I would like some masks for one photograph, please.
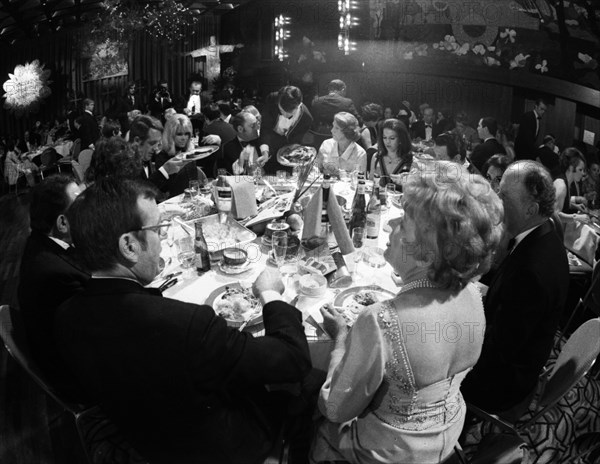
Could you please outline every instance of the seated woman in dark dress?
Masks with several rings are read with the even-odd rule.
[[[371,160],[370,177],[372,180],[377,174],[380,178],[380,185],[383,187],[389,183],[394,183],[401,187],[401,175],[410,171],[413,162],[411,139],[408,131],[405,125],[400,121],[396,119],[387,119],[378,127],[378,151]]]

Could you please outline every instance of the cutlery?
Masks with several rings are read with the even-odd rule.
[[[262,307],[260,307],[253,311],[251,312],[243,322],[238,329],[241,332],[248,324],[252,319],[262,311]]]
[[[263,181],[266,186],[276,195],[278,195],[278,193],[275,189],[267,180],[263,178]]]
[[[178,279],[179,278],[175,277],[171,279],[162,284],[159,288],[160,293],[165,291],[173,286],[178,283]]]
[[[182,274],[182,271],[177,271],[179,272],[170,273],[161,278],[166,281],[167,280],[169,280]]]
[[[188,235],[192,235],[192,233],[195,233],[195,230],[190,226],[182,221],[179,217],[175,216],[174,218],[173,216],[173,221],[179,224],[182,228]]]

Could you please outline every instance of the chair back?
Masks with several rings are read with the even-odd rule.
[[[79,139],[74,140],[70,153],[72,159],[77,160],[80,154],[81,148],[81,139],[77,138]]]
[[[85,174],[91,163],[91,161],[93,154],[93,150],[91,149],[85,149],[80,152],[77,160],[84,174]]]
[[[0,306],[0,337],[3,341],[6,348],[9,353],[15,360],[46,393],[65,409],[76,415],[83,410],[85,407],[70,402],[61,397],[51,385],[47,381],[44,375],[36,364],[31,358],[20,315],[17,310],[6,305]]]
[[[73,160],[71,160],[71,162],[72,170],[76,179],[78,184],[80,184],[84,183],[84,172],[81,166],[77,161]]]
[[[40,158],[41,165],[47,168],[51,168],[51,167],[55,166],[58,160],[58,154],[54,148],[48,148],[41,153]]]
[[[561,351],[546,383],[538,403],[540,408],[532,418],[528,420],[528,425],[551,408],[584,377],[593,365],[600,352],[600,318],[585,321],[569,338]]]
[[[596,268],[593,273],[592,281],[590,287],[584,297],[583,302],[583,306],[591,311],[598,316],[600,316],[600,268]]]

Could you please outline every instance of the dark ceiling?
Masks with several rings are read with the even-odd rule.
[[[98,13],[102,11],[102,1],[98,0],[0,0],[0,42],[11,44],[21,40],[34,39],[65,29],[77,27],[95,18]],[[250,0],[183,0],[181,3],[188,7],[195,15],[210,14],[222,14],[232,10],[249,1]],[[159,2],[146,2],[138,1],[140,5]]]

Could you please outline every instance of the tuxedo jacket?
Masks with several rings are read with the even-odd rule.
[[[336,113],[341,112],[349,112],[358,118],[358,113],[352,100],[336,93],[332,93],[327,95],[315,98],[312,103],[311,108],[311,113],[314,119],[313,125],[318,132],[330,131],[333,123],[333,119]]]
[[[231,140],[223,146],[223,154],[222,159],[218,161],[218,167],[221,168],[226,169],[229,173],[233,174],[233,165],[238,159],[243,149],[242,143],[240,141],[236,136],[233,140]],[[256,139],[248,143],[255,148],[257,155],[260,156],[259,139]]]
[[[60,307],[55,322],[55,336],[63,357],[90,395],[117,426],[134,448],[151,463],[230,463],[240,464],[261,462],[272,446],[284,408],[278,395],[266,392],[264,385],[300,381],[310,371],[311,363],[300,311],[281,301],[269,302],[263,309],[265,336],[256,337],[229,327],[209,306],[192,304],[159,296],[159,291],[145,289],[135,281],[122,279],[91,279],[84,291]]]
[[[462,384],[461,389],[466,400],[490,412],[500,412],[505,411],[520,403],[533,391],[553,345],[554,336],[566,299],[569,283],[569,265],[564,247],[549,219],[524,238],[503,261],[492,280],[484,304],[487,326],[481,355],[477,363]]]
[[[84,149],[88,147],[91,144],[95,143],[100,137],[100,130],[97,122],[95,117],[86,111],[85,110],[81,117],[81,124],[79,130],[79,136],[81,140],[81,148]]]
[[[277,151],[284,146],[292,144],[302,144],[303,138],[310,129],[313,121],[313,117],[304,103],[301,103],[300,108],[301,113],[295,125],[291,127],[285,136],[279,134],[275,132],[276,125],[280,114],[278,106],[278,95],[276,91],[267,97],[264,108],[262,112],[261,135],[261,140],[269,146],[270,159],[264,167],[267,174],[272,174],[279,170],[291,171],[291,168],[287,168],[281,165],[277,161]]]
[[[128,113],[136,109],[142,111],[144,107],[139,96],[137,94],[133,96],[133,102],[128,93],[127,95],[118,96],[106,113],[109,118],[118,120],[121,125],[121,130],[122,134],[126,134],[130,126],[128,117]]]
[[[425,123],[422,119],[410,125],[411,137],[414,139],[419,138],[423,140],[426,140]],[[440,132],[439,127],[434,123],[432,123],[432,138],[435,138]]]
[[[503,145],[502,145],[494,138],[489,138],[484,142],[476,146],[470,156],[470,161],[480,173],[484,165],[493,155],[498,154],[506,154],[506,151]],[[484,175],[486,173],[481,173]]]
[[[68,372],[60,367],[64,365],[58,361],[58,353],[52,337],[52,328],[55,312],[59,305],[83,289],[90,275],[74,260],[72,248],[65,250],[47,236],[34,230],[27,240],[21,262],[18,292],[19,305],[31,355],[54,387],[70,399],[76,400],[79,392]]]
[[[236,137],[236,131],[230,123],[223,121],[220,117],[212,122],[204,126],[203,131],[205,135],[218,135],[221,139],[221,145],[222,147],[228,142]]]
[[[515,154],[517,160],[525,159],[536,160],[536,141],[538,134],[536,130],[537,126],[535,113],[532,111],[524,113],[521,119],[517,135],[515,139]]]

